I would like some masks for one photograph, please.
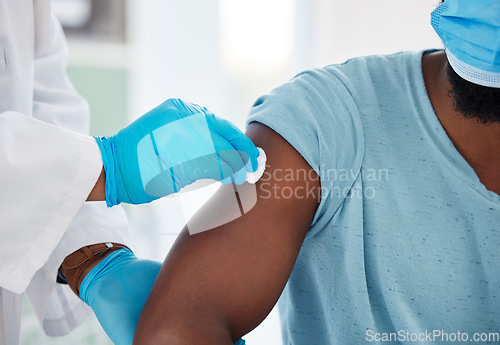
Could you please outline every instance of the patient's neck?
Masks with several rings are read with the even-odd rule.
[[[449,94],[450,86],[446,72],[447,60],[444,51],[428,53],[424,55],[422,61],[423,76],[429,97],[435,112],[444,129],[458,151],[474,170],[486,188],[500,195],[500,123],[491,123],[486,125],[473,118],[467,118],[454,109],[453,99]]]

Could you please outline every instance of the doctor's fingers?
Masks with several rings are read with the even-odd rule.
[[[219,181],[228,179],[231,181],[234,175],[234,170],[229,164],[220,157],[218,152],[198,157],[190,161],[177,165],[172,169],[176,185],[180,186],[181,188],[198,180],[209,179]]]
[[[207,115],[208,123],[212,130],[216,131],[223,139],[231,144],[234,150],[238,151],[242,160],[247,167],[247,169],[254,169],[250,171],[254,173],[258,166],[257,159],[259,152],[254,143],[239,130],[235,125],[228,121],[210,114],[211,115]],[[245,164],[250,160],[250,166]]]
[[[220,136],[212,135],[217,142],[216,147],[218,156],[221,162],[224,163],[231,168],[232,171],[230,176],[225,175],[221,182],[226,185],[232,182],[236,184],[241,185],[246,180],[247,172],[247,166],[249,161],[249,157],[246,152],[242,152],[235,149],[231,143],[227,141],[224,137]]]

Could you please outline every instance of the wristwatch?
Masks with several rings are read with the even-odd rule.
[[[89,266],[94,266],[108,255],[117,250],[122,249],[131,250],[126,246],[121,244],[106,242],[83,247],[67,256],[59,268],[56,282],[63,284],[68,284],[75,294],[79,295],[79,287],[85,276],[83,274]]]

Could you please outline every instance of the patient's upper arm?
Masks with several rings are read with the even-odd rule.
[[[198,343],[216,344],[230,343],[254,328],[266,317],[278,299],[290,275],[302,243],[311,223],[318,204],[320,182],[316,174],[298,152],[286,141],[270,128],[258,123],[251,123],[246,134],[260,147],[266,151],[268,159],[266,173],[257,184],[257,201],[254,207],[241,217],[208,231],[190,235],[185,227],[166,259],[140,318],[134,344],[189,344]],[[233,185],[223,187],[196,215],[196,222],[213,221],[225,216],[234,201],[223,196],[233,190]],[[252,186],[239,187],[241,201],[252,192]]]

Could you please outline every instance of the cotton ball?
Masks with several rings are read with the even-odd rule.
[[[266,168],[267,157],[263,149],[259,147],[258,149],[259,151],[259,155],[257,158],[258,166],[256,171],[254,172],[247,172],[247,174],[246,181],[252,184],[255,184],[263,175]]]

